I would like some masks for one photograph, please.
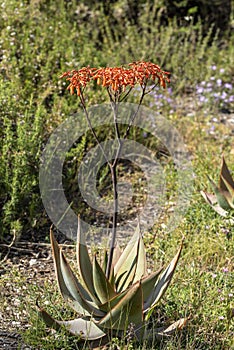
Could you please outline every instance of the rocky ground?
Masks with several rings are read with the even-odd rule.
[[[12,246],[10,250],[2,249],[6,254],[2,261],[0,269],[1,277],[1,293],[0,320],[1,327],[0,334],[0,349],[29,349],[31,348],[23,344],[21,335],[22,331],[30,326],[28,322],[26,310],[21,309],[22,297],[26,297],[27,289],[28,285],[36,282],[40,284],[43,278],[47,275],[48,279],[52,268],[52,259],[49,259],[50,255],[49,248],[43,247],[43,249],[38,245],[32,245],[30,246],[26,243],[19,242]],[[11,278],[15,282],[11,283]]]
[[[9,248],[4,244],[0,245],[3,258],[0,264],[0,273],[1,277],[0,290],[1,301],[0,308],[0,350],[6,349],[17,350],[21,349],[24,350],[32,348],[23,343],[22,338],[23,332],[30,327],[28,311],[24,308],[26,303],[33,304],[32,295],[32,290],[37,290],[33,296],[35,309],[36,312],[36,298],[42,296],[45,282],[54,284],[56,289],[53,261],[49,244],[43,242],[31,243],[25,241],[16,242]],[[65,242],[64,249],[67,255],[75,253],[74,249],[74,245],[70,245]],[[43,236],[41,239],[44,240]]]

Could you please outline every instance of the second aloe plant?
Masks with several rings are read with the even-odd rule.
[[[216,212],[222,216],[227,216],[230,211],[234,209],[234,181],[229,170],[224,158],[223,156],[219,179],[219,183],[217,186],[213,181],[213,180],[208,177],[210,183],[215,194],[211,194],[203,191],[200,192],[206,201]]]

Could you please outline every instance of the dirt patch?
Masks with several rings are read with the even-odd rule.
[[[37,243],[17,242],[16,245],[11,247],[10,250],[5,249],[2,254],[7,259],[3,259],[0,265],[0,274],[1,278],[0,287],[0,296],[1,300],[0,309],[0,350],[7,349],[32,349],[23,343],[21,334],[31,327],[29,312],[26,306],[35,307],[36,312],[36,297],[42,298],[45,286],[45,282],[53,284],[56,288],[54,268],[50,245],[45,243]],[[71,256],[74,254],[74,246],[63,245],[66,255]]]

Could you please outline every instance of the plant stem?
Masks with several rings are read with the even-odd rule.
[[[108,163],[111,173],[113,189],[113,198],[114,202],[113,209],[113,222],[112,233],[110,243],[109,253],[106,272],[106,276],[109,280],[110,277],[113,257],[115,245],[116,237],[117,226],[118,212],[118,201],[117,178],[117,166],[119,158],[122,148],[122,143],[120,138],[120,134],[118,126],[118,122],[117,118],[118,114],[118,103],[117,98],[113,99],[111,95],[108,91],[114,116],[114,121],[116,137],[118,141],[118,146],[113,164]],[[144,97],[146,93],[146,84],[142,88],[142,94],[137,109],[133,115],[130,121],[126,131],[123,138],[124,140],[128,136],[130,129],[135,118],[138,113]]]
[[[110,246],[108,259],[106,272],[106,276],[108,279],[110,278],[112,263],[115,245],[116,237],[117,226],[118,212],[118,200],[117,179],[117,169],[118,157],[120,153],[122,145],[120,138],[120,134],[118,126],[118,122],[117,118],[118,112],[118,103],[112,101],[111,104],[113,111],[114,117],[114,121],[116,137],[118,141],[118,146],[115,157],[114,161],[110,166],[111,175],[112,179],[113,191],[113,212],[112,233],[110,242]]]
[[[146,83],[142,88],[142,95],[141,93],[140,101],[139,101],[137,109],[130,120],[130,121],[127,128],[125,133],[123,137],[124,140],[129,134],[130,130],[130,129],[136,116],[138,113],[141,105],[143,101],[144,97],[146,94],[146,85],[147,87]]]
[[[86,119],[91,130],[95,139],[95,140],[100,148],[106,161],[109,166],[110,167],[111,167],[111,163],[109,161],[101,144],[99,141],[95,131],[93,128],[91,121],[89,117],[88,111],[87,111],[85,102],[82,90],[80,96],[80,100],[86,117]]]
[[[110,242],[110,246],[108,258],[106,273],[106,276],[109,280],[111,271],[113,257],[115,245],[116,237],[117,226],[118,210],[118,200],[117,181],[117,171],[116,173],[117,167],[117,163],[115,163],[114,166],[110,167],[112,179],[113,189],[113,201],[114,199],[113,212],[112,233]]]
[[[114,122],[116,138],[118,142],[118,145],[115,156],[114,161],[111,163],[108,159],[102,146],[99,141],[94,129],[93,129],[85,103],[84,97],[81,91],[80,98],[87,121],[96,141],[99,146],[110,169],[111,173],[112,182],[113,190],[113,199],[112,232],[110,241],[110,245],[108,259],[106,271],[106,276],[109,280],[111,272],[112,263],[115,246],[117,228],[118,212],[118,201],[117,178],[117,167],[119,158],[122,148],[122,144],[118,125],[118,121],[117,117],[118,113],[119,94],[112,96],[109,90],[107,89],[109,95],[114,117]],[[138,113],[144,97],[146,93],[146,83],[142,88],[142,94],[137,109],[131,118],[123,138],[124,140],[128,135],[131,127],[135,118]],[[131,88],[127,94],[123,97],[126,97],[131,90]]]

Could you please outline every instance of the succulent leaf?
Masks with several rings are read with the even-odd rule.
[[[128,293],[129,289],[127,289],[122,292],[116,295],[116,296],[109,300],[105,303],[99,306],[100,309],[105,311],[107,312],[115,307],[126,294]],[[129,287],[131,288],[134,286]]]
[[[172,278],[179,259],[181,252],[183,244],[182,243],[177,253],[170,263],[161,275],[154,286],[153,290],[149,297],[144,305],[144,312],[148,312],[154,308],[156,304],[157,304],[164,294],[170,283]]]
[[[60,250],[57,241],[56,242],[52,229],[50,232],[50,238],[51,242],[54,261],[54,262],[59,289],[65,301],[80,314],[89,315],[89,313],[81,304],[81,303],[74,299],[74,298],[70,291],[67,287],[66,283],[65,283],[61,269]]]
[[[103,332],[94,322],[80,318],[72,320],[66,321],[60,321],[56,320],[52,317],[43,309],[39,308],[39,316],[43,319],[45,323],[48,327],[53,328],[57,330],[63,329],[65,327],[67,331],[68,331],[73,335],[80,336],[81,339],[86,340],[94,340],[99,339],[107,335]]]
[[[60,263],[61,271],[63,278],[65,284],[71,295],[76,299],[78,290],[81,295],[82,293],[82,299],[89,301],[92,301],[88,293],[87,292],[79,282],[76,277],[72,270],[63,253],[60,248],[60,256],[59,254],[60,259]]]
[[[141,279],[146,273],[146,254],[144,245],[143,240],[141,235],[140,233],[139,238],[138,245],[137,258],[135,274],[132,282],[133,284]]]
[[[116,287],[117,291],[119,292],[127,288],[135,280],[136,282],[135,275],[137,271],[138,280],[143,277],[146,271],[146,264],[144,246],[141,235],[139,226],[139,224],[135,233],[129,243],[128,243],[121,256],[114,267],[114,271]]]
[[[227,211],[220,207],[220,205],[218,204],[216,195],[210,194],[206,192],[202,191],[200,191],[201,194],[208,204],[220,215],[224,217],[226,217],[228,213]]]
[[[105,250],[102,264],[102,270],[105,271],[106,271],[108,259],[108,255],[107,250]]]
[[[222,163],[220,177],[219,186],[223,191],[227,191],[228,190],[227,183],[233,190],[234,188],[234,181],[229,170],[225,161],[224,156],[222,159]]]
[[[84,340],[94,340],[99,339],[105,336],[106,335],[94,322],[80,318],[72,320],[60,322],[62,323],[61,324],[65,326],[70,332],[71,334],[76,335],[80,335],[80,338]]]
[[[39,307],[38,303],[37,305],[38,309],[38,313],[39,315],[43,320],[47,326],[54,329],[59,330],[61,329],[60,321],[55,320],[55,319],[43,309]]]
[[[138,227],[131,239],[128,243],[121,255],[119,259],[116,263],[114,268],[115,276],[117,276],[121,274],[122,273],[118,271],[121,269],[121,268],[126,259],[129,255],[138,241],[139,237],[139,231]]]
[[[112,262],[112,268],[113,270],[115,266],[120,258],[122,254],[122,250],[120,248],[119,244],[117,243],[114,249],[113,257]],[[104,268],[103,271],[105,271]]]
[[[102,327],[120,330],[126,330],[126,328],[129,323],[133,323],[134,325],[138,325],[142,323],[143,319],[143,314],[142,309],[143,305],[143,298],[141,284],[142,283],[138,282],[129,289],[124,297],[120,299],[119,303],[116,304],[106,315],[102,320],[98,322],[98,325]]]
[[[215,194],[215,196],[211,194],[201,191],[201,193],[204,198],[213,209],[219,214],[224,217],[228,216],[228,212],[230,209],[234,209],[234,181],[229,170],[225,161],[224,156],[222,159],[222,163],[220,175],[219,180],[219,186],[218,186],[208,177],[208,179],[212,187]]]
[[[145,294],[147,298],[150,293],[151,293],[155,283],[158,278],[159,275],[162,270],[162,267],[160,270],[156,272],[151,274],[152,275],[147,276],[141,280],[142,291],[144,299],[145,299]],[[101,305],[100,304],[100,309],[106,311],[107,311],[114,308],[113,307],[117,305],[124,296],[128,293],[131,288],[135,288],[137,282],[133,285],[132,285],[127,289],[118,294],[114,297],[106,302],[105,304]]]
[[[217,197],[213,194],[208,193],[204,191],[200,191],[201,194],[207,203],[212,206],[216,204],[217,204]]]
[[[116,264],[120,257],[122,252],[118,244],[117,242],[117,244],[114,248],[112,263],[110,274],[109,281],[111,285],[115,288],[116,286],[115,282],[114,269],[115,264]],[[107,263],[104,269],[103,267],[103,271],[106,271]]]
[[[78,215],[78,222],[77,241],[77,245],[76,249],[77,255],[77,261],[79,272],[89,292],[91,297],[96,304],[99,305],[100,303],[96,295],[95,290],[93,283],[93,279],[92,266],[88,252],[87,246],[83,235],[82,234],[80,221],[80,217]]]
[[[162,268],[159,269],[159,270],[153,273],[148,276],[144,277],[141,281],[143,293],[143,296],[144,302],[147,300],[151,293],[154,287],[154,286],[158,279],[161,272],[162,272]]]
[[[104,314],[102,311],[97,308],[90,298],[89,294],[87,292],[83,287],[78,281],[77,279],[65,258],[62,252],[60,250],[60,263],[63,279],[69,291],[72,296],[88,313],[98,317],[102,317]]]
[[[106,276],[104,272],[101,268],[95,256],[93,262],[93,282],[96,293],[101,303],[103,304],[105,303],[116,295],[116,293],[113,288]]]
[[[230,206],[230,208],[234,209],[234,187],[232,187],[232,185],[221,175],[222,180],[225,185],[227,189],[227,191],[226,198]]]
[[[217,198],[218,203],[222,209],[226,210],[230,209],[230,206],[226,198],[226,197],[228,193],[227,191],[224,191],[216,186],[216,185],[213,181],[213,180],[208,177],[210,184],[211,184]]]

